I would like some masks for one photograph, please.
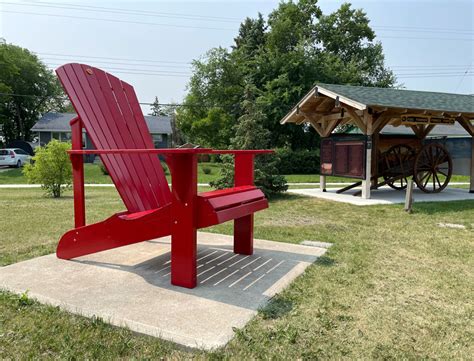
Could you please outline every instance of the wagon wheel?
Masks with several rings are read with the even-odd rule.
[[[398,190],[402,190],[406,188],[408,183],[408,178],[411,174],[412,167],[411,166],[414,155],[414,150],[410,146],[403,144],[399,144],[389,148],[389,150],[383,153],[382,165],[384,168],[382,176],[383,176],[385,182],[392,188]]]
[[[424,146],[415,158],[414,171],[414,178],[417,185],[423,192],[430,193],[437,193],[443,190],[448,184],[452,175],[452,159],[446,148],[439,144],[433,143]]]

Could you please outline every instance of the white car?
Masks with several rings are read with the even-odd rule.
[[[8,148],[6,149],[0,149],[0,166],[21,167],[31,161],[31,157],[28,153],[21,149],[17,148]]]

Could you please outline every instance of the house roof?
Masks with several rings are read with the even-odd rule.
[[[317,84],[318,90],[327,90],[356,102],[366,107],[374,106],[404,108],[452,112],[474,113],[474,96],[470,95],[436,92],[407,90],[403,89],[385,88],[327,84]]]
[[[30,130],[39,132],[40,131],[67,132],[71,130],[69,123],[76,115],[75,113],[64,113],[48,112],[43,115]],[[151,134],[172,134],[171,123],[171,117],[163,116],[144,116],[146,122]]]
[[[404,111],[426,113],[436,112],[445,113],[449,116],[460,114],[469,119],[474,118],[474,96],[472,95],[443,93],[439,92],[417,91],[401,89],[368,87],[358,86],[327,84],[319,83],[304,96],[283,118],[280,122],[281,124],[290,123],[295,123],[299,124],[306,119],[304,113],[310,113],[326,105],[319,100],[326,99],[332,99],[333,103],[338,101],[346,107],[350,107],[360,113],[371,108],[379,111],[383,109],[387,110],[403,112]]]

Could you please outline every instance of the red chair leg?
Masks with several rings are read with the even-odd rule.
[[[172,217],[171,234],[172,238],[171,247],[171,284],[188,288],[194,288],[197,283],[197,236],[195,206],[197,191],[197,159],[195,154],[184,154],[173,157],[171,162],[172,184]]]
[[[254,218],[253,214],[251,214],[234,220],[234,253],[246,255],[253,255],[253,224]]]

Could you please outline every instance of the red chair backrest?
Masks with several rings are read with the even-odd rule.
[[[61,82],[96,149],[153,149],[154,145],[133,87],[114,76],[94,67],[83,64],[72,63],[64,65],[55,70]],[[137,212],[159,208],[171,202],[171,195],[164,172],[157,154],[108,154],[100,156],[112,179],[125,205],[130,212]]]

